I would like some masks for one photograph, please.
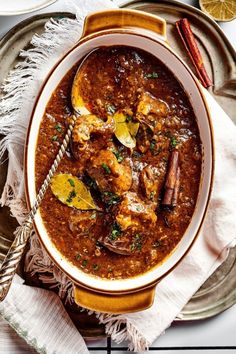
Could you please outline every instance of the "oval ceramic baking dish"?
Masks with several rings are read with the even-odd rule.
[[[75,300],[80,305],[98,311],[118,313],[142,310],[150,306],[153,300],[155,285],[179,263],[189,250],[199,232],[207,210],[213,178],[214,153],[213,144],[213,135],[210,118],[210,113],[207,106],[203,87],[184,62],[174,52],[168,45],[166,41],[166,24],[164,20],[155,16],[132,10],[122,10],[118,9],[100,12],[92,14],[86,18],[82,38],[56,65],[46,79],[34,106],[27,137],[25,155],[25,171],[26,191],[28,206],[32,205],[36,195],[35,180],[35,152],[40,124],[47,104],[53,92],[69,69],[93,49],[98,47],[116,45],[136,47],[152,54],[165,64],[173,73],[187,93],[196,117],[202,143],[202,153],[203,159],[202,164],[201,179],[196,207],[190,223],[184,235],[178,245],[168,258],[161,264],[139,276],[128,279],[116,280],[103,279],[83,272],[69,261],[58,251],[48,235],[39,210],[35,218],[34,225],[42,243],[52,259],[75,283]]]

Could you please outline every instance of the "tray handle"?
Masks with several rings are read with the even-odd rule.
[[[75,301],[79,306],[84,307],[90,310],[101,312],[116,314],[128,313],[140,311],[144,310],[148,308],[152,305],[154,298],[156,284],[149,288],[135,292],[136,293],[114,295],[110,294],[98,293],[91,290],[86,289],[77,285],[74,286],[74,293]]]
[[[115,9],[111,10],[108,10],[92,13],[85,18],[84,26],[82,36],[82,38],[100,31],[111,29],[130,28],[151,31],[158,35],[162,40],[166,41],[166,21],[158,16],[150,14],[140,11],[136,10],[124,9]]]

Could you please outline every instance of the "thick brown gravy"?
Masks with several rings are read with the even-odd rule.
[[[122,46],[101,48],[93,54],[83,74],[86,84],[81,96],[95,118],[87,117],[79,120],[75,129],[70,149],[59,165],[57,173],[69,173],[80,178],[87,186],[101,211],[88,210],[84,211],[72,208],[60,202],[49,188],[40,209],[47,231],[58,249],[74,264],[85,272],[101,277],[113,279],[131,277],[142,273],[160,263],[178,244],[190,222],[195,206],[198,193],[201,171],[201,143],[195,116],[187,95],[173,74],[154,56],[135,48]],[[71,87],[78,63],[64,77],[50,99],[41,123],[36,152],[36,169],[37,189],[41,185],[55,157],[66,130],[67,122],[73,111],[71,104]],[[162,206],[165,184],[170,158],[173,151],[178,151],[180,174],[177,206]],[[135,148],[129,149],[119,142],[114,133],[113,117],[118,111],[126,117],[127,122],[139,123]],[[82,143],[80,134],[82,124],[90,124],[90,138]]]

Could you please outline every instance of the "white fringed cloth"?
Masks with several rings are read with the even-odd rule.
[[[212,113],[215,136],[216,158],[214,187],[208,213],[200,234],[190,252],[174,271],[162,280],[157,286],[154,304],[150,309],[139,313],[116,315],[97,314],[98,319],[106,326],[106,332],[118,343],[127,340],[132,351],[143,351],[170,326],[172,322],[192,296],[210,275],[227,257],[229,247],[235,246],[236,231],[236,210],[235,206],[236,196],[235,182],[236,176],[236,129],[232,122],[207,91],[208,103]],[[7,178],[0,204],[9,206],[12,214],[21,224],[26,214],[24,192],[23,163],[23,152],[27,126],[35,98],[45,77],[53,66],[80,38],[84,17],[91,11],[115,7],[115,3],[108,0],[78,0],[75,7],[73,2],[65,4],[65,0],[60,0],[63,10],[76,13],[76,19],[63,18],[58,20],[51,20],[46,24],[44,33],[40,36],[35,35],[32,40],[32,49],[21,52],[21,62],[8,76],[3,86],[4,94],[0,102],[0,133],[5,136],[0,145],[0,158],[8,150],[9,162]],[[59,297],[52,292],[24,285],[21,279],[16,275],[8,296],[0,306],[0,314],[15,330],[23,338],[40,353],[88,353],[84,340],[75,328],[60,302],[61,297],[69,301],[73,298],[72,285],[69,279],[55,266],[41,246],[37,237],[33,231],[30,242],[30,249],[27,255],[25,265],[26,271],[38,275],[41,280],[52,287],[59,286]],[[7,353],[6,347],[0,347],[0,353]]]

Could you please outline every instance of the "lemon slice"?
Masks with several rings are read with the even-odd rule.
[[[236,18],[236,0],[199,0],[200,6],[203,12],[207,13],[209,15],[214,19],[218,21],[230,21]]]

